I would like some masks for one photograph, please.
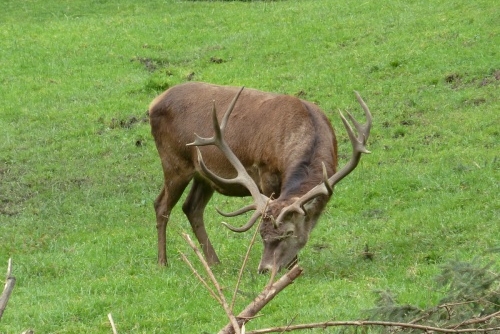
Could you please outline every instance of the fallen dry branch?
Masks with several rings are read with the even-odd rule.
[[[189,267],[197,278],[203,285],[214,299],[221,305],[223,305],[222,301],[208,284],[204,278],[200,275],[194,267],[189,260],[186,255],[181,252],[180,253],[180,254],[183,260]]]
[[[181,253],[182,257],[188,264],[195,274],[218,302],[222,305],[230,321],[224,328],[219,331],[219,334],[238,334],[243,333],[250,334],[273,333],[281,333],[299,330],[305,330],[319,328],[324,329],[328,327],[346,327],[350,326],[359,327],[370,327],[374,326],[418,330],[427,333],[489,333],[493,332],[500,333],[500,327],[476,328],[463,328],[471,325],[484,324],[485,326],[493,319],[500,318],[500,311],[479,318],[475,318],[453,325],[445,327],[438,327],[416,324],[415,321],[406,323],[402,322],[362,320],[356,321],[329,321],[314,323],[291,325],[261,329],[250,331],[246,331],[244,326],[247,322],[256,317],[259,312],[279,293],[296,279],[302,273],[302,269],[296,265],[291,270],[285,274],[277,281],[273,283],[275,271],[271,277],[270,282],[264,289],[242,312],[234,317],[233,308],[234,299],[230,307],[225,299],[218,282],[204,258],[196,246],[191,240],[187,234],[183,233],[183,236],[194,251],[202,263],[212,282],[216,288],[217,292],[213,291],[203,279],[196,271],[187,258]],[[244,265],[243,265],[238,278],[238,284],[240,283],[241,275]],[[249,253],[248,249],[244,262],[246,262]],[[453,304],[446,304],[439,307],[447,307]],[[255,237],[251,239],[253,244]]]
[[[449,333],[483,333],[500,331],[500,327],[486,328],[481,329],[477,328],[457,329],[452,329],[440,328],[428,326],[406,323],[375,321],[328,321],[326,322],[294,325],[247,331],[246,334],[280,333],[297,330],[301,330],[317,328],[321,328],[347,326],[365,327],[370,326],[399,327],[399,328],[416,329],[421,330],[424,332]]]
[[[247,322],[256,316],[259,311],[268,303],[280,292],[294,281],[302,272],[302,268],[296,265],[290,271],[285,274],[277,281],[271,285],[267,286],[243,311],[236,316],[237,321],[240,328]],[[232,334],[234,333],[232,324],[227,324],[218,334]]]
[[[228,325],[221,330],[218,334],[240,334],[244,324],[256,316],[258,312],[280,292],[294,281],[302,273],[302,269],[296,265],[290,271],[285,274],[277,281],[272,284],[267,285],[261,293],[235,318],[232,308],[226,301],[218,282],[205,259],[197,247],[186,233],[182,233],[182,236],[193,250],[204,267],[212,282],[216,289],[217,293],[210,288],[207,283],[196,270],[184,254],[181,253],[182,258],[188,265],[196,276],[210,293],[224,309],[230,321]],[[248,251],[246,256],[248,258]]]
[[[193,250],[203,265],[212,282],[215,287],[222,306],[226,314],[230,321],[231,327],[232,325],[234,332],[232,333],[240,334],[240,327],[235,317],[226,300],[221,288],[210,267],[197,247],[191,239],[188,234],[182,232],[182,236]],[[195,272],[197,277],[201,277],[200,275]],[[191,266],[192,270],[194,268]]]
[[[486,324],[491,320],[495,318],[500,318],[500,311],[478,318],[470,319],[461,323],[444,328],[421,325],[412,322],[406,323],[400,322],[378,321],[363,320],[355,321],[329,321],[314,323],[282,326],[249,331],[245,331],[244,325],[253,318],[279,293],[296,279],[302,273],[302,269],[296,265],[276,282],[272,283],[273,278],[260,294],[239,314],[235,317],[232,309],[225,300],[219,285],[208,265],[199,251],[187,234],[183,234],[184,237],[194,251],[204,266],[212,281],[217,290],[217,294],[212,290],[208,286],[189,262],[185,256],[182,257],[188,264],[194,272],[196,276],[200,279],[218,302],[223,306],[230,321],[223,329],[219,331],[219,334],[236,334],[243,333],[250,334],[273,333],[281,333],[299,330],[305,330],[319,328],[324,329],[328,327],[345,327],[349,326],[360,327],[368,327],[375,326],[419,330],[426,333],[483,333],[500,332],[500,327],[478,328],[463,328],[474,324]]]
[[[1,320],[4,310],[6,309],[7,303],[14,288],[16,279],[15,278],[12,274],[12,262],[10,258],[9,257],[5,286],[1,296],[0,297],[0,318]]]

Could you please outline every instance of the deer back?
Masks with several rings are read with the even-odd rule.
[[[262,92],[257,90],[245,89],[241,94],[228,121],[225,140],[264,194],[269,196],[272,192],[277,196],[299,196],[322,181],[321,161],[325,164],[329,176],[335,172],[337,164],[337,145],[333,129],[325,114],[315,105],[292,96]],[[195,149],[185,145],[194,141],[194,133],[203,137],[210,137],[214,133],[211,117],[214,102],[220,118],[240,88],[192,82],[172,87],[153,101],[150,106],[150,119],[153,135],[163,161],[176,160],[193,169],[193,175],[202,177]],[[216,147],[209,146],[200,148],[206,164],[209,169],[224,178],[233,178],[236,173],[223,154]],[[207,180],[218,191],[224,194],[241,196],[249,194],[245,188],[235,186],[232,190]]]

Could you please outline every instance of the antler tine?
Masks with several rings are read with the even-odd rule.
[[[226,214],[216,210],[225,216],[235,216],[251,210],[257,210],[246,224],[239,228],[234,227],[224,223],[225,226],[236,232],[244,232],[253,226],[259,216],[263,214],[268,199],[265,195],[261,194],[257,185],[248,173],[243,165],[228,145],[224,139],[224,133],[230,115],[244,87],[242,87],[233,99],[223,117],[220,126],[217,117],[215,102],[214,102],[212,112],[213,125],[215,133],[213,137],[205,138],[195,134],[196,137],[194,142],[186,145],[191,146],[196,146],[214,145],[218,147],[237,171],[237,176],[232,179],[225,179],[218,176],[207,168],[203,160],[201,152],[197,146],[197,153],[200,167],[205,176],[217,183],[226,184],[240,184],[247,188],[253,198],[255,203],[247,206],[239,210]]]
[[[329,178],[328,183],[332,187],[346,176],[353,170],[356,168],[360,160],[362,152],[363,153],[367,154],[372,153],[366,149],[365,145],[368,139],[372,124],[372,116],[366,104],[361,97],[358,92],[355,91],[356,96],[360,104],[365,112],[365,116],[367,120],[365,124],[362,125],[358,123],[350,113],[347,114],[358,132],[357,138],[352,128],[341,112],[339,111],[340,116],[350,139],[353,149],[351,160],[339,171]]]
[[[323,177],[323,182],[316,186],[303,196],[290,205],[284,208],[280,213],[276,221],[279,224],[283,219],[285,215],[291,212],[296,212],[302,215],[305,215],[305,210],[304,205],[311,200],[316,197],[323,195],[331,196],[333,193],[333,188],[330,186],[325,164],[322,161]]]
[[[223,117],[220,128],[221,128],[222,132],[224,132],[226,126],[230,115],[240,95],[244,88],[244,86],[241,87],[241,88],[235,96],[232,101],[226,112]]]
[[[357,99],[365,113],[365,118],[366,116],[367,121],[364,127],[365,127],[366,135],[366,139],[368,139],[372,123],[372,116],[370,111],[367,105],[364,101],[360,95],[357,91],[354,91],[355,94]]]
[[[188,143],[187,146],[200,146],[215,145],[219,148],[218,142],[224,142],[223,138],[228,119],[233,110],[238,98],[243,90],[244,86],[240,88],[240,89],[232,101],[225,113],[222,120],[220,126],[218,121],[217,116],[215,104],[215,100],[213,101],[212,112],[212,118],[213,126],[215,133],[214,137],[206,138],[202,137],[195,133],[195,141],[192,143]]]
[[[217,208],[215,208],[218,213],[223,216],[228,217],[232,217],[240,215],[249,211],[256,210],[256,206],[255,204],[251,204],[232,212],[226,213],[222,211],[221,211]]]
[[[296,212],[302,215],[305,215],[305,212],[303,208],[303,203],[299,202],[301,200],[300,199],[288,206],[282,209],[276,220],[276,224],[278,225],[282,222],[284,217],[289,213],[292,212]]]
[[[340,116],[350,139],[353,149],[353,153],[350,161],[344,167],[329,178],[327,178],[325,165],[322,163],[324,181],[313,188],[308,192],[293,203],[283,209],[278,217],[277,222],[281,222],[285,215],[291,212],[296,212],[303,215],[305,214],[304,205],[313,199],[321,195],[331,196],[333,192],[333,186],[355,169],[359,162],[362,153],[371,153],[366,149],[365,145],[368,139],[372,124],[372,116],[368,107],[361,97],[358,92],[355,91],[357,99],[364,111],[367,120],[365,124],[361,124],[349,113],[347,113],[349,118],[358,132],[358,136],[355,135],[351,126],[342,113],[339,111]]]
[[[357,131],[360,135],[363,134],[364,138],[362,142],[364,145],[368,139],[371,128],[372,122],[372,117],[368,107],[361,97],[357,91],[354,91],[357,99],[360,104],[365,112],[365,116],[367,120],[365,124],[359,124],[355,118],[348,112],[347,113],[350,120],[354,125]],[[362,153],[371,153],[367,151]]]
[[[204,162],[200,149],[196,146],[198,160],[201,168],[204,174],[209,178],[218,182],[230,182],[234,180],[227,180],[218,176],[209,169],[208,168]],[[200,137],[200,139],[206,139],[201,137]],[[200,146],[203,144],[199,144]],[[206,144],[204,145],[208,145],[210,144]],[[190,145],[191,147],[191,144],[187,144]]]
[[[239,183],[239,178],[229,179],[225,179],[220,177],[214,173],[208,168],[204,162],[201,152],[198,147],[196,147],[197,151],[198,158],[200,166],[204,174],[211,179],[223,183],[230,183],[232,184]],[[232,217],[237,216],[252,210],[256,210],[257,208],[256,204],[251,204],[237,210],[233,212],[226,213],[222,211],[217,208],[215,208],[217,212],[223,216],[228,217]],[[227,227],[234,231],[236,228],[224,223]]]
[[[255,223],[262,214],[262,212],[256,211],[254,213],[247,223],[241,227],[238,228],[228,224],[224,222],[222,222],[222,224],[232,231],[240,233],[240,232],[244,232],[250,229]]]
[[[323,183],[327,191],[329,196],[331,196],[333,193],[333,189],[328,182],[328,178],[325,164],[322,161],[323,179]]]

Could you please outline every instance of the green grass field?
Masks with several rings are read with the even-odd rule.
[[[336,187],[335,193],[305,249],[300,254],[304,274],[263,310],[263,316],[247,324],[247,329],[316,321],[361,319],[374,304],[376,290],[391,290],[399,296],[399,301],[423,307],[437,304],[444,292],[433,280],[443,264],[453,260],[499,261],[500,233],[500,98],[500,8],[495,0],[411,1],[396,0],[361,2],[319,0],[287,1],[111,1],[0,0],[0,254],[0,274],[11,256],[17,284],[0,324],[0,333],[19,333],[31,327],[36,333],[112,333],[106,314],[111,312],[120,333],[214,333],[226,324],[225,316],[180,258],[178,250],[194,258],[179,233],[191,230],[179,206],[174,211],[168,230],[169,268],[156,267],[156,229],[152,202],[162,187],[162,171],[145,113],[151,100],[164,89],[189,79],[296,95],[319,104],[332,121],[340,141],[341,164],[350,157],[350,146],[336,109],[353,111],[358,118],[363,117],[352,90],[358,90],[370,107],[375,120],[368,148],[374,153],[364,156],[359,167]],[[206,212],[209,233],[223,263],[213,269],[226,290],[231,291],[252,233],[235,234],[219,225],[222,220],[213,207],[237,207],[245,200],[214,196]],[[259,243],[252,253],[237,302],[237,311],[248,303],[266,283],[268,277],[256,274],[261,248]],[[372,262],[362,257],[365,245],[375,254]],[[246,220],[241,216],[230,221],[236,225]]]

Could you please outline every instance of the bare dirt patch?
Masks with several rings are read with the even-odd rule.
[[[492,72],[492,74],[484,78],[480,81],[479,86],[482,87],[497,83],[497,85],[500,80],[500,70],[496,70]]]
[[[137,62],[143,65],[144,65],[145,69],[149,71],[150,72],[155,72],[157,69],[165,67],[169,65],[169,61],[167,59],[159,58],[154,58],[135,56],[137,57],[133,57],[130,61],[133,62]]]
[[[142,115],[136,116],[137,115],[132,115],[124,117],[114,117],[109,120],[104,119],[104,117],[100,117],[98,121],[105,127],[98,131],[98,134],[102,134],[106,129],[110,130],[119,129],[129,129],[136,125],[147,123],[149,123],[149,115],[147,110]]]
[[[132,127],[136,124],[144,123],[148,123],[149,119],[147,115],[140,117],[135,116],[131,116],[124,118],[119,119],[117,118],[112,118],[109,124],[109,128],[112,129],[120,128],[124,129],[128,129]]]
[[[459,73],[450,73],[445,76],[444,81],[454,89],[460,89],[475,86],[480,88],[491,85],[498,85],[500,82],[500,70],[497,69],[490,71],[490,73],[483,76],[473,76],[466,73],[465,74]]]
[[[24,206],[23,203],[36,195],[29,185],[23,182],[22,177],[22,172],[16,170],[5,162],[0,162],[0,216],[14,216],[22,212]]]
[[[217,57],[211,57],[210,60],[211,63],[220,64],[226,62],[224,59]]]

